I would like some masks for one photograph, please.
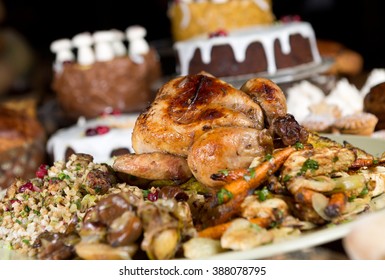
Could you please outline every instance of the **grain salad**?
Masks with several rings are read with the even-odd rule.
[[[113,173],[108,165],[94,163],[91,156],[83,154],[73,154],[67,162],[57,161],[52,166],[42,165],[36,173],[37,177],[27,181],[23,180],[16,180],[7,190],[4,197],[0,202],[0,239],[5,247],[17,250],[21,253],[33,258],[37,253],[37,249],[33,245],[38,236],[45,232],[64,233],[69,225],[76,219],[76,228],[81,228],[81,222],[87,210],[98,202],[104,195],[118,191],[125,187],[125,184],[117,184]]]

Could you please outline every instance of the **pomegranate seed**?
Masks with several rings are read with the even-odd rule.
[[[157,200],[158,198],[158,191],[154,191],[156,192],[149,192],[147,196],[147,199],[153,202]]]
[[[88,136],[93,136],[97,135],[97,132],[95,128],[88,128],[87,130],[86,128],[85,135]]]
[[[100,135],[108,133],[110,129],[108,126],[97,126],[96,129],[97,134]]]
[[[39,179],[43,179],[48,173],[48,168],[49,166],[45,164],[41,164],[36,172],[36,177],[41,178]]]
[[[87,136],[92,136],[105,134],[109,132],[110,128],[107,126],[101,125],[94,128],[90,128],[86,129],[85,134]]]
[[[16,203],[21,203],[21,201],[17,199],[11,199],[9,202],[9,204],[6,208],[5,210],[7,211],[11,211],[13,208],[13,204]]]
[[[21,193],[26,192],[24,191],[29,190],[33,191],[34,189],[34,187],[32,183],[31,182],[27,182],[18,189],[18,192]]]
[[[116,116],[117,115],[121,115],[121,111],[119,109],[115,108],[113,108],[109,107],[105,109],[100,115],[102,117],[106,117],[110,115]]]
[[[218,37],[226,37],[228,34],[226,30],[220,29],[214,32],[209,33],[209,38]]]

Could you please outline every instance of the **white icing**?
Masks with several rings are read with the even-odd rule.
[[[114,32],[113,33],[112,47],[114,52],[115,56],[123,56],[127,54],[127,50],[125,45],[124,45],[123,41],[125,38],[124,34],[123,32],[119,30],[114,29],[110,31]]]
[[[78,48],[78,55],[77,60],[80,65],[89,65],[94,63],[95,61],[95,55],[92,47],[93,43],[93,39],[90,33],[86,32],[78,34],[77,35],[73,37],[72,42],[74,46]]]
[[[81,65],[88,66],[97,61],[109,61],[114,59],[115,57],[122,56],[129,54],[135,63],[143,63],[143,57],[138,57],[149,52],[150,47],[144,37],[145,37],[147,31],[143,26],[135,25],[127,28],[125,33],[116,29],[94,32],[92,35],[88,32],[79,33],[71,39],[61,39],[51,42],[50,51],[56,54],[56,58],[53,67],[55,72],[61,72],[63,67],[63,62],[76,60]],[[127,48],[123,42],[126,35],[129,40],[129,49],[127,52]],[[77,58],[72,51],[72,48],[77,48]]]
[[[93,32],[93,36],[95,44],[94,49],[95,47],[95,55],[96,61],[107,61],[112,60],[115,56],[114,51],[112,46],[112,42],[114,39],[114,35],[112,31],[98,31],[94,33]]]
[[[72,61],[76,58],[75,57],[71,49],[72,49],[72,44],[70,39],[65,38],[57,40],[56,40],[51,43],[50,48],[51,52],[55,53],[56,55],[55,59],[55,63],[62,63],[66,61]]]
[[[258,42],[262,44],[266,55],[268,68],[267,71],[270,75],[277,71],[273,47],[275,40],[278,40],[282,47],[283,52],[287,54],[291,52],[289,41],[289,37],[295,34],[299,34],[305,38],[309,38],[312,55],[315,63],[321,63],[321,58],[316,43],[314,31],[311,25],[306,22],[290,22],[292,23],[253,27],[241,29],[231,32],[225,37],[218,37],[210,38],[201,36],[188,40],[175,43],[174,47],[176,48],[179,57],[180,75],[187,75],[190,62],[196,49],[200,49],[202,56],[203,63],[209,64],[211,59],[211,51],[214,46],[229,44],[233,51],[235,58],[238,62],[243,62],[245,58],[245,53],[247,48],[251,43]]]
[[[385,69],[377,68],[378,69],[373,69],[368,76],[366,81],[364,85],[361,89],[360,92],[363,97],[370,91],[371,87],[372,87],[383,82],[385,82]]]
[[[314,104],[317,104],[324,100],[325,96],[324,92],[319,88],[311,83],[305,80],[300,82],[287,89],[286,94],[287,92],[287,107],[288,113],[292,114],[298,122],[302,122],[309,116],[310,112],[309,107]]]
[[[133,151],[131,139],[133,129],[137,116],[136,114],[125,114],[117,116],[111,116],[101,117],[86,121],[80,119],[76,125],[56,131],[47,141],[47,152],[53,155],[53,161],[64,160],[66,150],[69,146],[78,153],[86,153],[92,155],[94,158],[94,162],[100,163],[107,162],[111,159],[110,155],[113,150],[119,148],[128,148],[131,152]],[[110,131],[104,135],[85,136],[85,132],[87,128],[94,128],[99,125],[105,125],[109,127]]]
[[[127,27],[126,33],[127,39],[129,42],[129,55],[132,56],[143,55],[148,53],[149,51],[149,46],[145,39],[144,38],[146,35],[146,29],[140,26],[132,26],[128,28]]]
[[[337,105],[341,110],[342,116],[345,116],[349,115],[354,114],[363,110],[363,98],[357,88],[352,84],[350,84],[346,78],[339,80],[335,87],[329,94],[325,99],[325,103]]]

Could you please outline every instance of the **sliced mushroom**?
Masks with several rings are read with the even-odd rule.
[[[138,248],[137,244],[133,244],[129,246],[113,247],[107,244],[101,243],[95,243],[79,242],[75,247],[76,252],[79,257],[86,260],[125,260],[132,259],[133,254],[134,255]]]
[[[130,211],[126,211],[119,217],[114,220],[108,229],[107,240],[110,245],[115,247],[120,246],[128,245],[133,243],[141,236],[142,232],[142,223],[139,217],[137,217],[134,213]]]

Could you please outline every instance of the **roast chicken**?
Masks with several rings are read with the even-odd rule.
[[[162,160],[158,157],[163,154],[168,157],[164,162],[170,162],[169,156],[175,156],[179,161],[185,161],[192,174],[198,181],[211,188],[218,189],[225,183],[211,179],[211,175],[225,169],[247,168],[255,157],[264,156],[272,152],[277,145],[292,145],[298,142],[307,142],[307,131],[296,122],[293,116],[287,114],[286,101],[285,95],[277,85],[268,79],[260,78],[250,79],[239,89],[207,73],[198,74],[178,77],[169,81],[160,88],[155,99],[145,112],[140,114],[134,126],[132,137],[133,150],[138,157],[143,154],[155,154],[154,160]],[[149,166],[148,156],[142,165],[140,160],[126,160],[134,155],[122,155],[116,159],[113,166],[115,170],[141,176],[140,171],[144,165]],[[124,166],[131,163],[130,169]]]

